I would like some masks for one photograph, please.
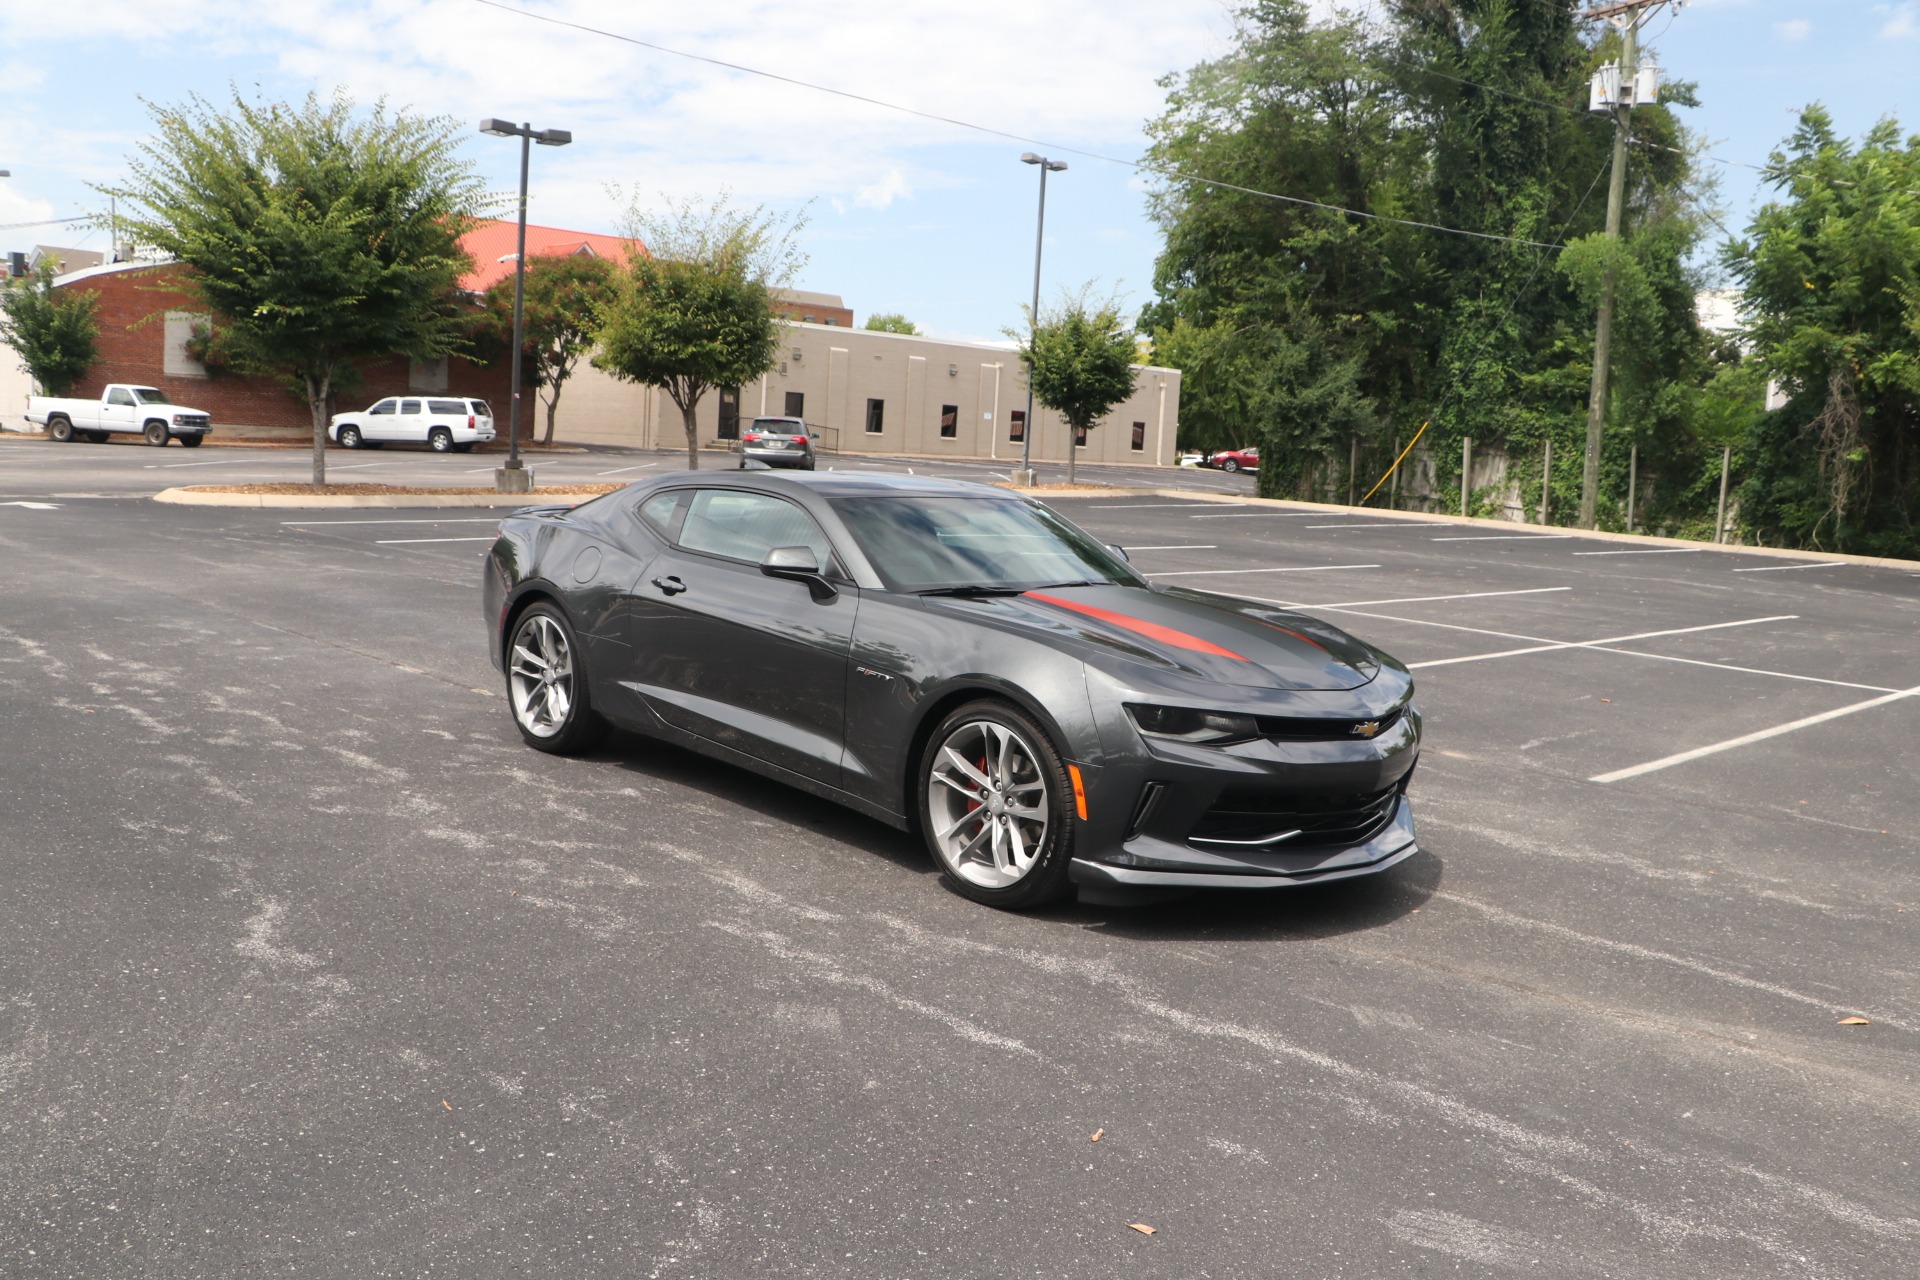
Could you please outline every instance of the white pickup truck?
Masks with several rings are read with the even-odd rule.
[[[139,434],[151,445],[163,446],[171,439],[178,439],[184,447],[198,447],[211,429],[208,412],[172,403],[164,392],[156,388],[131,384],[108,384],[98,400],[31,396],[28,403],[27,420],[44,425],[53,441],[66,442],[79,437],[101,444],[112,434]]]

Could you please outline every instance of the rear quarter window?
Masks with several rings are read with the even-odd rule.
[[[435,414],[464,415],[469,412],[465,402],[457,400],[430,400],[429,405],[429,411]]]

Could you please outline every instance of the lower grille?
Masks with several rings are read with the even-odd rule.
[[[1325,796],[1247,789],[1228,789],[1217,799],[1188,835],[1189,842],[1198,845],[1286,848],[1359,844],[1370,838],[1389,822],[1400,789],[1398,785],[1371,793]],[[1283,840],[1268,841],[1289,831],[1299,833]]]

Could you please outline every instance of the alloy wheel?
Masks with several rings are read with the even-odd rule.
[[[1045,774],[1033,745],[1019,732],[994,720],[970,720],[954,728],[936,749],[927,776],[928,834],[943,862],[954,875],[980,888],[999,889],[1018,883],[1030,872],[1046,847],[1050,818],[1050,798]]]
[[[521,727],[535,738],[552,738],[567,728],[575,703],[575,666],[570,641],[554,618],[543,612],[531,612],[516,631],[510,652],[509,686],[514,715]]]

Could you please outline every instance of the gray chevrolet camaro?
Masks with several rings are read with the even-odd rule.
[[[732,763],[919,833],[955,890],[984,903],[1015,909],[1090,887],[1262,888],[1380,873],[1417,851],[1407,790],[1422,731],[1408,669],[1382,652],[1330,625],[1268,604],[1151,583],[1109,548],[1040,503],[996,487],[907,476],[691,472],[663,475],[573,507],[530,508],[505,518],[483,573],[490,656],[505,675],[512,717],[528,745],[557,754],[588,749],[612,724]]]

